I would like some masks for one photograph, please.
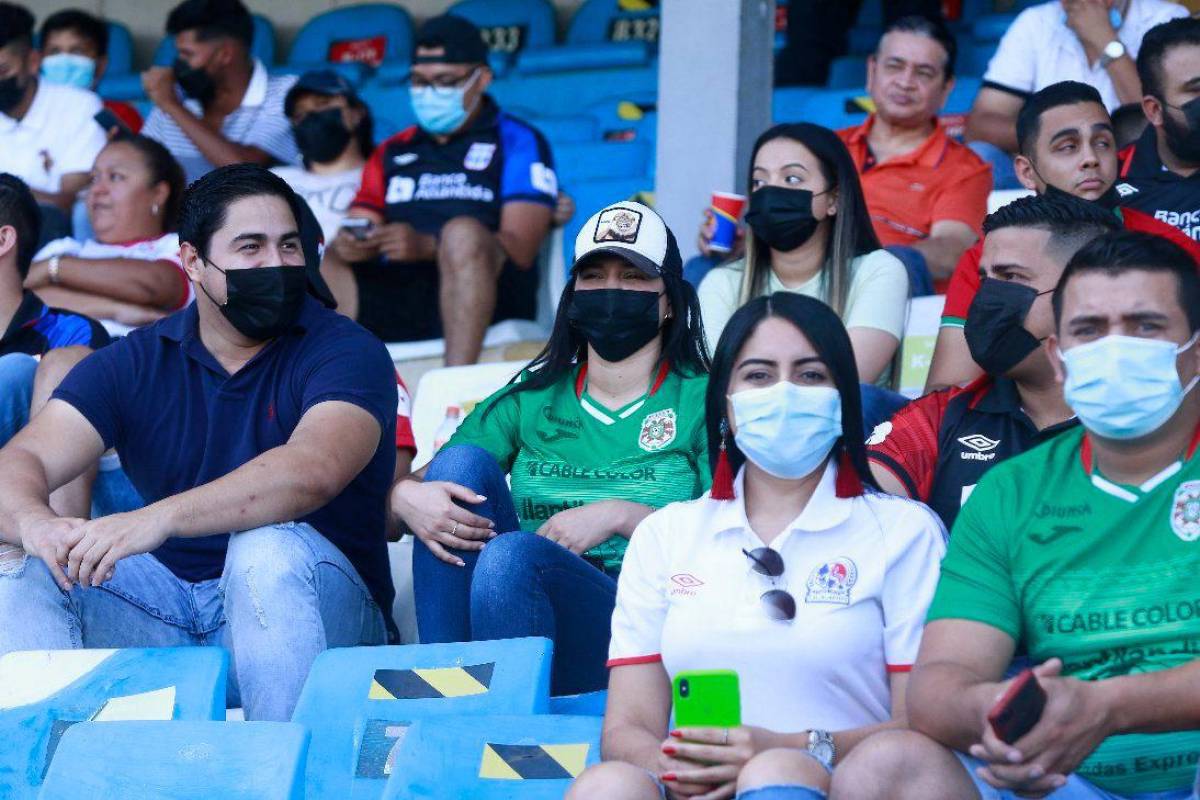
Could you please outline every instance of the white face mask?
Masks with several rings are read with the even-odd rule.
[[[1196,385],[1199,375],[1183,388],[1176,367],[1177,355],[1193,347],[1200,332],[1180,346],[1171,341],[1112,335],[1058,352],[1065,368],[1064,398],[1086,428],[1101,437],[1113,439],[1135,439],[1148,435],[1166,423],[1181,405],[1186,394]]]
[[[833,387],[802,387],[787,381],[781,381],[771,386],[745,390],[730,395],[736,427],[735,442],[750,461],[773,476],[786,479],[797,479],[812,473],[828,455],[842,433],[842,411],[840,394]]]

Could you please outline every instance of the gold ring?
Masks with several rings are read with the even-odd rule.
[[[449,533],[451,536],[455,536],[460,523],[456,521],[453,526]]]

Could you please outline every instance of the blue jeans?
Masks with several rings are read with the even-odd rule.
[[[60,590],[42,561],[24,555],[0,563],[0,654],[31,649],[221,646],[231,650],[233,663],[229,702],[244,705],[247,720],[289,720],[309,670],[318,653],[331,647],[384,644],[386,635],[383,616],[353,566],[337,548],[307,524],[286,522],[232,535],[221,578],[193,583],[178,578],[150,553],[119,560],[112,579],[99,588]]]
[[[571,694],[605,688],[607,678],[605,665],[616,586],[615,580],[570,551],[533,533],[521,532],[504,472],[488,452],[475,446],[455,446],[441,450],[431,463],[424,480],[450,480],[487,497],[483,504],[462,506],[493,521],[498,531],[506,531],[477,552],[451,550],[467,564],[459,568],[437,559],[419,539],[413,546],[413,581],[419,637],[424,643],[543,636],[555,642],[551,690],[556,694]]]
[[[28,423],[36,369],[38,364],[37,360],[31,356],[19,352],[0,356],[0,448]]]
[[[1194,790],[1182,789],[1173,791],[1142,793],[1131,795],[1117,795],[1103,790],[1076,774],[1069,776],[1066,786],[1046,796],[1046,800],[1195,800],[1197,794]],[[975,784],[982,800],[1019,800],[1018,795],[1012,791],[994,789],[975,774],[975,769],[983,765],[982,761],[966,754],[955,752],[956,756],[962,764]]]
[[[794,785],[774,785],[761,787],[738,793],[735,800],[824,800],[828,796],[822,791],[810,787]]]
[[[968,147],[984,161],[990,165],[992,172],[994,190],[1010,190],[1023,188],[1017,178],[1013,160],[1013,155],[989,142],[976,140],[968,143]]]

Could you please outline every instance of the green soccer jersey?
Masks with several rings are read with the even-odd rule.
[[[968,619],[991,625],[1009,634],[1038,663],[1055,656],[1064,660],[1064,674],[1088,681],[1177,667],[1200,656],[1200,459],[1191,456],[1137,488],[1110,483],[1093,468],[1089,444],[1081,427],[993,468],[982,479],[956,520],[929,619]],[[1077,773],[1105,790],[1123,795],[1191,787],[1200,757],[1200,731],[1111,736],[1081,765]]]
[[[447,444],[474,444],[490,452],[510,476],[514,503],[522,530],[535,531],[555,513],[596,501],[620,499],[657,507],[698,498],[710,484],[704,404],[707,376],[683,377],[663,367],[644,396],[619,410],[607,410],[586,394],[586,364],[547,388],[514,393],[505,388],[479,405],[465,420]],[[618,570],[629,540],[615,534],[586,555],[603,563],[605,570]]]

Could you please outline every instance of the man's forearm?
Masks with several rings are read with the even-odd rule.
[[[972,111],[968,119],[966,137],[968,141],[986,141],[1010,153],[1014,153],[1017,147],[1015,119],[1007,115],[985,110]]]
[[[972,745],[980,741],[982,721],[987,711],[994,703],[1000,684],[986,681],[970,670],[947,661],[916,666],[908,685],[907,696],[907,714],[910,727],[945,745],[964,752]]]
[[[219,133],[206,126],[202,120],[194,115],[181,104],[174,104],[163,109],[179,126],[206,159],[216,167],[245,162],[265,164],[271,161],[270,156],[258,148],[231,142]]]
[[[960,240],[946,236],[931,236],[915,243],[911,246],[923,254],[931,276],[936,280],[945,280],[950,278],[953,273],[958,261],[967,248]]]
[[[1107,694],[1113,713],[1115,733],[1148,733],[1200,729],[1200,659],[1187,664],[1167,670],[1118,677],[1098,682]]]
[[[234,531],[241,531],[301,518],[326,504],[344,488],[335,484],[315,466],[321,463],[318,453],[287,443],[264,453],[230,473],[206,484],[165,499],[148,507],[147,511],[165,514],[172,537],[198,537]]]
[[[1116,93],[1121,104],[1140,103],[1143,94],[1135,63],[1128,55],[1111,61],[1106,68]]]
[[[21,545],[20,529],[23,523],[30,520],[55,518],[57,514],[49,506],[49,490],[45,473],[36,457],[22,448],[9,446],[0,453],[0,541],[16,545]]]

